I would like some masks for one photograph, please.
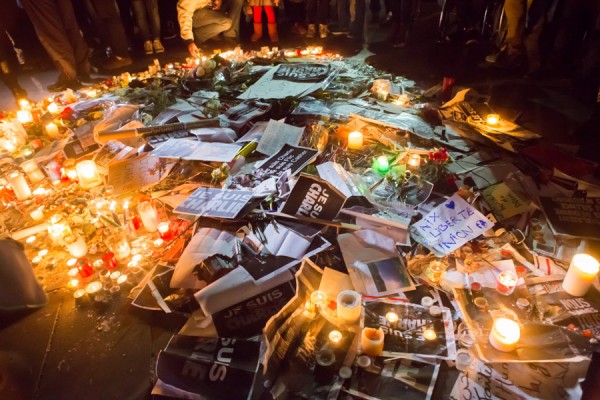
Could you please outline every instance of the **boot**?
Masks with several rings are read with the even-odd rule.
[[[263,32],[263,26],[262,22],[260,23],[256,23],[255,21],[254,26],[254,32],[251,37],[251,41],[254,42],[261,40]]]
[[[268,26],[268,31],[270,39],[270,40],[272,43],[276,43],[279,41],[278,37],[277,24],[275,23],[269,23]]]
[[[20,85],[16,76],[11,69],[7,61],[0,61],[0,69],[2,80],[11,91],[17,100],[24,98],[27,98],[27,93]]]

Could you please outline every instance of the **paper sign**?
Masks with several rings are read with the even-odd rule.
[[[249,190],[231,190],[202,187],[195,191],[181,204],[173,211],[177,213],[233,219],[236,218],[241,211],[248,203],[252,198],[253,191]]]
[[[339,211],[342,207],[346,199],[340,192],[327,182],[321,179],[310,175],[302,174],[291,192],[288,199],[283,207],[282,212],[291,215],[297,215],[306,217],[330,220],[336,217]]]
[[[474,239],[493,226],[493,223],[457,194],[454,194],[451,198],[435,208],[420,220],[411,226],[410,230],[411,234],[416,241],[423,244],[439,257],[446,255],[458,248],[470,240]]]
[[[189,160],[194,160],[212,162],[228,162],[232,160],[241,148],[239,145],[226,143],[210,143],[181,139],[169,139],[167,142],[151,152],[152,155],[163,158],[175,158]]]
[[[286,170],[290,169],[292,174],[293,175],[297,173],[319,153],[317,150],[308,148],[291,146],[291,145],[285,143],[281,150],[268,159],[258,168],[254,171],[254,175],[260,178],[275,176],[273,177],[280,177]]]
[[[554,231],[558,234],[564,234],[583,237],[600,238],[600,197],[574,198],[564,197],[560,198],[540,197],[540,201],[544,211]]]
[[[503,182],[496,185],[490,186],[482,191],[483,196],[492,209],[495,216],[501,221],[527,211],[529,207],[528,201],[520,195],[512,190],[506,183]]]
[[[258,152],[268,155],[272,155],[280,151],[286,143],[292,146],[297,146],[300,141],[304,128],[290,125],[280,121],[270,120],[259,142],[257,149]]]
[[[158,182],[162,177],[159,158],[145,154],[140,156],[111,164],[109,165],[108,184],[114,186],[114,194],[117,195],[133,191]]]

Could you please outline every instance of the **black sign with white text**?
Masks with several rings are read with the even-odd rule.
[[[245,206],[251,201],[253,192],[248,190],[227,190],[204,187],[200,187],[195,191],[173,211],[176,213],[232,219],[237,217]]]
[[[316,156],[319,152],[314,149],[292,146],[286,143],[278,152],[268,159],[258,168],[254,171],[254,175],[260,179],[274,176],[279,178],[286,170],[290,169],[292,174],[293,175],[297,173]]]
[[[329,183],[315,176],[302,174],[299,178],[292,190],[281,212],[292,215],[328,220],[335,218],[346,200],[345,196]]]

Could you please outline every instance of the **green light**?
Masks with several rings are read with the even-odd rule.
[[[377,172],[384,175],[388,173],[390,169],[389,161],[388,160],[386,156],[381,156],[374,160],[373,165],[373,169]]]

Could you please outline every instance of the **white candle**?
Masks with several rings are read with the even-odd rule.
[[[363,328],[361,335],[361,348],[362,352],[370,356],[375,357],[381,355],[383,350],[384,342],[384,333],[381,328],[377,329],[371,328]]]
[[[358,131],[354,131],[349,133],[348,138],[348,148],[351,149],[361,149],[363,145],[363,134]]]
[[[48,112],[54,115],[57,114],[58,114],[59,110],[58,106],[56,103],[52,102],[48,105],[47,110]]]
[[[117,242],[113,249],[112,249],[117,260],[122,260],[126,258],[130,255],[131,251],[131,247],[126,239],[123,238]]]
[[[335,345],[341,342],[341,341],[343,337],[341,332],[337,330],[333,330],[329,333],[328,337],[330,342],[331,342]]]
[[[102,180],[99,173],[96,165],[94,161],[90,160],[80,161],[76,166],[76,168],[80,186],[85,189],[93,188],[102,184]]]
[[[147,201],[139,204],[138,209],[139,214],[145,229],[149,232],[153,232],[157,231],[158,223],[159,225],[159,220],[157,212],[154,206],[151,202]]]
[[[320,290],[315,290],[317,291],[312,292],[310,298],[312,304],[319,307],[324,307],[327,305],[328,297],[326,293]]]
[[[499,351],[506,352],[510,352],[515,349],[520,338],[520,328],[517,322],[507,318],[497,318],[494,322],[489,338],[490,344]]]
[[[47,229],[50,237],[52,241],[55,245],[60,245],[64,244],[64,237],[67,236],[72,235],[71,229],[65,220],[63,216],[59,214],[55,214],[50,218],[50,222]]]
[[[79,236],[75,236],[71,235],[64,238],[67,249],[73,257],[77,258],[81,258],[87,255],[88,251],[87,245],[83,237]]]
[[[43,207],[40,207],[40,208],[33,210],[30,214],[31,218],[35,221],[40,221],[43,219],[44,215],[43,211]]]
[[[103,287],[102,283],[98,281],[95,281],[90,283],[86,286],[85,290],[88,295],[93,295],[99,292]]]
[[[34,160],[29,160],[21,164],[21,168],[25,173],[31,183],[35,183],[39,182],[45,178],[45,175]]]
[[[562,285],[564,290],[571,295],[574,296],[580,297],[585,295],[589,289],[599,270],[599,264],[597,260],[590,255],[581,253],[574,256],[571,263]]]
[[[500,118],[498,114],[488,114],[486,118],[486,122],[488,126],[496,126],[499,122]]]
[[[357,322],[360,318],[361,314],[361,295],[353,290],[346,290],[339,293],[337,299],[337,317],[348,323],[353,323]]]
[[[31,197],[32,193],[23,175],[21,175],[18,171],[14,171],[9,174],[7,179],[12,187],[15,194],[18,200],[25,200]]]
[[[23,110],[31,110],[31,105],[27,99],[21,99],[17,102],[19,103],[19,107]]]
[[[21,124],[27,124],[32,122],[33,121],[33,117],[30,111],[28,110],[21,110],[17,111],[17,118]]]
[[[419,167],[421,163],[421,158],[419,154],[412,154],[409,156],[408,163],[409,167],[414,169]]]
[[[45,127],[46,134],[51,138],[56,139],[61,137],[60,132],[58,127],[55,123],[51,122],[52,123],[48,123]]]
[[[435,331],[431,329],[428,329],[423,332],[423,337],[428,341],[433,341],[437,339],[437,335]]]

